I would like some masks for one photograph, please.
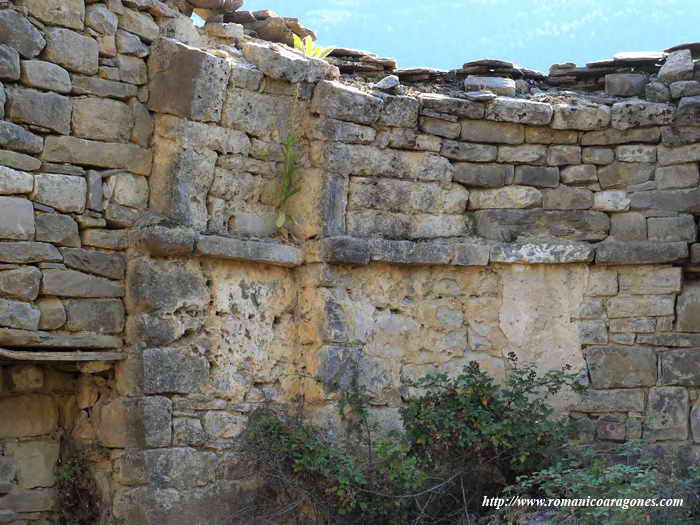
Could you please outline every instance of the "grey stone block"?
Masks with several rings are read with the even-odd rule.
[[[114,334],[121,333],[124,327],[125,315],[124,307],[122,301],[118,299],[87,299],[83,300],[67,300],[63,302],[67,316],[66,329],[70,331],[88,331],[97,333]]]
[[[40,269],[30,266],[6,271],[0,272],[0,295],[26,301],[33,301],[38,297],[42,275]]]
[[[613,128],[624,130],[637,127],[656,126],[661,126],[671,124],[675,110],[674,106],[670,104],[655,103],[642,100],[631,100],[613,104],[611,114],[611,124]]]
[[[634,212],[629,213],[616,213],[611,215],[611,225],[610,238],[619,241],[647,241],[647,222],[646,217],[642,214]]]
[[[37,55],[44,49],[46,42],[40,31],[25,17],[15,10],[10,9],[0,10],[0,44],[6,44],[16,49],[23,58],[32,58]]]
[[[662,334],[646,335],[637,335],[637,343],[653,346],[669,347],[684,348],[688,348],[700,346],[700,334],[694,333],[660,333]]]
[[[695,348],[693,349],[688,349],[670,350],[659,353],[660,367],[660,371],[659,384],[665,386],[669,385],[686,386],[700,386],[700,349]]]
[[[369,263],[371,256],[371,241],[350,237],[334,237],[321,240],[321,257],[324,262],[332,263],[351,264],[365,265]]]
[[[95,77],[73,74],[71,76],[72,88],[72,92],[77,95],[93,95],[99,97],[107,97],[119,99],[126,99],[136,96],[138,90],[137,86],[125,83]]]
[[[529,237],[542,236],[553,239],[576,241],[590,241],[601,240],[607,237],[610,227],[610,219],[605,213],[590,211],[561,211],[539,210],[485,210],[474,213],[478,235],[492,240],[527,242]]]
[[[113,279],[123,279],[125,274],[126,260],[122,254],[105,253],[92,250],[72,248],[62,248],[61,252],[67,267]]]
[[[688,190],[673,190],[637,192],[630,195],[632,210],[658,210],[668,212],[700,213],[700,189],[690,189]]]
[[[197,241],[195,253],[202,256],[225,259],[258,262],[287,267],[295,267],[301,265],[303,261],[303,253],[297,247],[276,242],[254,241],[248,241],[216,236],[210,236],[200,235]]]
[[[503,164],[493,164],[465,163],[459,162],[455,163],[454,170],[453,180],[468,187],[487,188],[499,188],[504,186],[506,182],[512,180],[514,176],[514,166]]]
[[[593,207],[593,193],[589,190],[581,188],[574,188],[562,185],[554,189],[543,191],[543,208],[553,210],[585,210]]]
[[[697,227],[693,216],[686,215],[678,217],[650,217],[647,222],[648,224],[648,232],[649,240],[653,241],[668,242],[675,242],[679,241],[694,242],[697,240]]]
[[[653,441],[659,441],[672,439],[677,440],[684,440],[688,438],[689,432],[688,424],[689,404],[688,392],[685,388],[677,387],[659,387],[650,389],[647,410],[644,421],[644,438]]]
[[[619,390],[587,390],[581,397],[581,401],[575,407],[577,411],[586,412],[643,412],[645,408],[645,391],[641,389],[621,389]]]
[[[172,433],[172,404],[171,400],[165,397],[157,396],[147,396],[142,399],[144,434],[144,447],[151,448],[169,447],[173,444]]]
[[[424,93],[418,96],[422,108],[438,113],[453,115],[460,118],[480,120],[484,118],[485,110],[483,104],[459,98],[453,98],[440,94]]]
[[[197,391],[209,381],[209,363],[205,357],[191,353],[187,349],[159,348],[144,349],[143,355],[144,377],[144,394],[174,393],[189,394]]]
[[[37,214],[35,219],[36,225],[36,240],[55,244],[68,247],[79,248],[81,243],[78,225],[74,219],[68,215],[54,214]]]
[[[553,129],[565,129],[587,131],[605,129],[610,123],[611,113],[609,107],[602,105],[590,104],[580,105],[556,104],[554,107],[554,115],[552,125]]]
[[[33,125],[62,134],[69,134],[71,129],[70,125],[71,113],[71,103],[69,98],[55,93],[46,93],[31,89],[13,88],[6,90],[7,97],[6,112],[6,117],[18,123]]]
[[[87,298],[112,297],[124,297],[124,286],[114,281],[71,270],[48,269],[43,271],[42,294],[66,297],[83,297]]]
[[[542,188],[556,188],[559,184],[559,168],[553,167],[525,166],[516,166],[513,183],[518,184],[532,186]]]
[[[679,295],[677,303],[677,317],[676,330],[683,332],[700,332],[700,282],[694,281],[690,281],[685,283],[681,294]]]
[[[95,39],[67,29],[53,27],[46,30],[46,45],[42,58],[46,61],[57,64],[71,71],[88,75],[95,75],[98,71],[98,63],[99,45]]]
[[[25,240],[33,240],[35,235],[35,227],[34,210],[31,201],[23,198],[13,197],[0,197],[0,239]]]
[[[594,250],[590,245],[583,243],[556,243],[534,242],[532,243],[516,244],[502,243],[494,245],[491,250],[490,261],[494,263],[523,264],[563,264],[589,262],[593,260]]]
[[[587,362],[593,388],[598,389],[629,388],[655,386],[657,379],[657,357],[654,349],[642,347],[630,347],[613,345],[588,347],[584,349],[584,355]]]
[[[603,189],[616,188],[625,188],[629,186],[646,182],[650,180],[654,174],[655,165],[650,163],[615,162],[609,165],[598,168],[598,177],[600,184]]]
[[[0,326],[25,330],[37,330],[39,325],[40,314],[39,310],[33,307],[30,303],[18,301],[2,299],[0,297]]]
[[[0,345],[7,347],[21,347],[83,349],[102,349],[119,348],[123,346],[121,337],[109,335],[85,334],[64,334],[52,332],[6,329],[2,328],[0,331]]]
[[[42,262],[62,262],[62,257],[58,249],[50,244],[37,242],[23,241],[17,242],[8,242],[0,243],[0,263],[11,263],[22,264]]]
[[[20,77],[20,63],[19,54],[16,49],[5,44],[0,44],[0,80],[17,81]]]
[[[49,62],[37,60],[28,60],[21,63],[21,77],[22,83],[30,87],[58,92],[59,93],[67,94],[71,92],[72,84],[69,73],[63,68],[55,64]]]
[[[644,94],[647,81],[647,76],[643,74],[636,74],[623,73],[619,74],[609,74],[605,76],[605,88],[608,95],[625,97],[640,96]]]
[[[444,140],[441,150],[441,155],[449,159],[458,161],[479,162],[492,162],[496,160],[498,155],[497,146],[458,142],[450,140]]]
[[[485,118],[488,120],[535,125],[548,125],[552,120],[554,112],[550,104],[521,99],[502,97],[498,97],[487,105]]]

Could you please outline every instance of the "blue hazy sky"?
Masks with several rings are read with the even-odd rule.
[[[466,61],[484,58],[506,59],[524,66],[545,71],[554,63],[570,61],[582,64],[589,61],[611,57],[615,52],[661,50],[680,43],[700,41],[700,2],[695,0],[327,0],[246,0],[243,10],[271,9],[284,16],[297,17],[308,27],[316,31],[321,45],[334,45],[370,50],[382,56],[398,58],[400,67],[428,66],[449,69],[459,67]]]

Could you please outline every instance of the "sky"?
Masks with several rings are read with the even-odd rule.
[[[590,61],[608,58],[619,51],[659,51],[680,43],[700,41],[700,2],[696,0],[327,0],[246,0],[242,10],[271,9],[283,16],[296,17],[306,26],[317,32],[319,45],[332,45],[369,50],[381,56],[396,58],[402,68],[425,66],[449,69],[460,67],[464,62],[485,58],[501,59],[546,72],[552,63],[573,62],[582,65]]]

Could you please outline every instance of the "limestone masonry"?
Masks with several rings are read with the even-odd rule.
[[[297,21],[268,11],[198,12],[209,18],[203,29],[194,28],[190,15],[202,2],[143,0],[0,0],[0,524],[43,525],[57,515],[56,466],[70,441],[88,446],[106,524],[153,525],[225,525],[255,494],[256,483],[240,473],[232,447],[250,412],[265,402],[287,402],[303,397],[312,417],[321,424],[337,424],[336,393],[350,387],[355,376],[372,397],[372,416],[388,429],[397,424],[401,400],[412,393],[411,380],[435,370],[456,372],[473,359],[499,378],[508,373],[504,357],[510,352],[546,371],[570,363],[592,387],[583,400],[563,395],[558,404],[581,423],[583,440],[619,442],[644,437],[696,464],[700,459],[700,246],[696,243],[700,198],[700,44],[681,45],[661,53],[626,53],[584,66],[556,64],[547,75],[498,60],[473,61],[456,70],[399,69],[395,61],[363,51],[338,48],[327,61],[308,58],[287,47],[293,34],[316,36]],[[276,226],[283,141],[292,128],[300,136],[300,191],[290,199],[289,212],[298,222],[279,233]]]

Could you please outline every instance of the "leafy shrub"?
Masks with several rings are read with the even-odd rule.
[[[507,493],[531,497],[583,499],[615,499],[623,501],[623,506],[592,506],[562,507],[557,510],[553,523],[573,522],[579,525],[596,525],[602,523],[613,525],[661,524],[668,525],[687,525],[700,523],[700,467],[678,468],[675,462],[657,456],[639,442],[630,442],[623,445],[621,450],[610,453],[591,445],[575,445],[567,447],[564,455],[555,465],[530,475],[521,477],[516,485],[507,489]],[[685,505],[657,507],[624,504],[624,500],[671,499],[682,498]],[[517,519],[508,523],[518,523]]]
[[[85,447],[71,443],[64,443],[62,458],[56,472],[59,519],[59,525],[93,525],[100,522],[103,512],[101,501],[95,478],[89,466],[91,456],[95,455],[100,456],[106,452],[98,447]]]
[[[254,413],[241,439],[240,454],[266,484],[268,498],[246,517],[248,524],[257,516],[280,515],[281,509],[303,511],[314,523],[379,525],[436,524],[455,523],[479,509],[483,495],[495,495],[518,475],[546,467],[552,449],[564,442],[568,431],[567,419],[554,417],[545,400],[567,385],[575,387],[575,376],[565,370],[539,376],[531,365],[520,367],[511,354],[511,373],[503,385],[499,385],[475,363],[470,363],[456,379],[440,373],[428,376],[414,384],[424,392],[408,401],[401,412],[405,430],[377,437],[377,427],[369,422],[366,393],[357,391],[341,396],[340,409],[349,429],[342,440],[332,441],[326,432],[308,423],[301,414],[290,416],[285,410],[266,408]]]

